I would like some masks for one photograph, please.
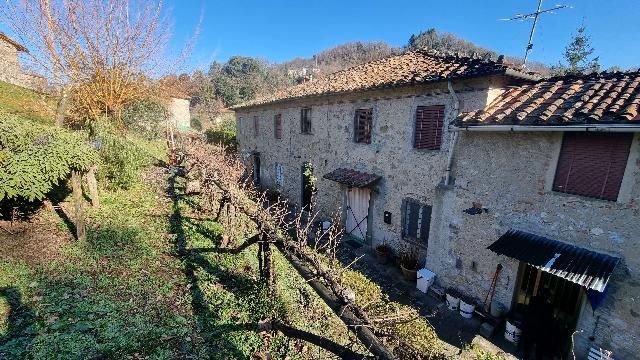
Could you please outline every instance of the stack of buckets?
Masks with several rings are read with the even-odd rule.
[[[470,300],[468,303],[463,300],[461,300],[458,296],[450,294],[451,293],[446,293],[446,300],[447,306],[450,310],[455,311],[459,311],[460,315],[465,318],[472,318],[475,310],[475,306]]]

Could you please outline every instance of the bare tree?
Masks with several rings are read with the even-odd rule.
[[[162,1],[123,0],[18,0],[4,2],[0,7],[0,18],[27,47],[31,49],[28,55],[31,67],[48,77],[60,91],[61,98],[58,111],[58,121],[63,117],[68,95],[73,95],[74,110],[82,117],[94,119],[106,114],[118,120],[122,105],[145,96],[151,83],[150,79],[160,75],[180,58],[168,55],[166,51],[171,37],[171,21],[170,12],[164,8]]]

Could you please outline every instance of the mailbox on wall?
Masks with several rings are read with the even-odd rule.
[[[391,213],[387,211],[385,211],[384,214],[384,223],[389,224],[391,224]]]

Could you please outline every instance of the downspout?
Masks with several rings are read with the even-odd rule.
[[[446,186],[450,185],[451,181],[451,172],[455,149],[458,140],[459,132],[452,132],[452,139],[451,139],[449,152],[446,170],[445,174],[445,178],[444,185]],[[447,84],[449,92],[451,95],[454,103],[453,110],[454,114],[453,118],[455,119],[460,113],[460,102],[459,98],[455,92],[452,82],[448,80]]]

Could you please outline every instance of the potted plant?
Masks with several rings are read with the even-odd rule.
[[[383,241],[382,243],[377,245],[375,249],[376,258],[378,263],[383,264],[387,264],[392,254],[392,250],[390,246],[385,242]]]
[[[458,311],[460,302],[460,294],[457,290],[452,288],[448,288],[446,291],[446,302],[447,306],[449,309],[454,311]]]
[[[418,264],[417,249],[413,246],[408,244],[403,247],[401,254],[400,263],[403,275],[407,280],[412,281],[417,281],[417,276]]]

